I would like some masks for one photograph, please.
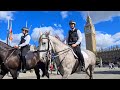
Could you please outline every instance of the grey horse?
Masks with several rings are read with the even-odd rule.
[[[79,66],[80,68],[80,65],[78,65],[78,60],[76,55],[73,51],[71,47],[65,44],[55,37],[51,35],[50,36],[48,32],[47,34],[45,34],[41,35],[40,39],[42,44],[43,41],[44,43],[43,42],[44,46],[44,50],[45,49],[48,47],[49,44],[49,48],[50,46],[52,50],[55,54],[56,60],[55,59],[57,67],[59,67],[59,69],[58,69],[60,73],[61,74],[63,79],[67,79],[69,76],[70,75],[74,73],[77,73],[79,69],[80,72]],[[85,64],[85,71],[86,73],[89,77],[89,79],[93,79],[93,74],[96,62],[96,55],[92,52],[88,50],[86,50],[82,51],[82,53],[84,58]],[[40,53],[42,58],[45,56],[41,53]],[[42,49],[43,49],[43,48],[39,48]],[[45,55],[45,52],[44,53]]]

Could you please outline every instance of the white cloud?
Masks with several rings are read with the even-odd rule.
[[[58,35],[62,41],[64,39],[63,30],[62,29],[58,29],[57,27],[57,29],[50,26],[46,27],[34,28],[32,33],[31,36],[31,40],[35,41],[39,41],[38,40],[40,36],[40,32],[45,33],[43,32],[50,31],[51,31],[51,35]],[[10,45],[11,46],[18,45],[20,41],[22,33],[18,34],[14,34],[12,35],[13,37],[13,39]],[[0,39],[0,41],[2,41],[6,43],[6,40],[4,40]]]
[[[96,46],[97,50],[101,49],[102,47],[103,49],[108,48],[115,45],[120,45],[120,32],[117,33],[113,35],[107,33],[99,32],[101,31],[96,31]],[[82,38],[83,36],[81,48],[83,49],[87,49],[86,48],[85,36],[83,32],[82,34]]]
[[[55,27],[57,27],[57,24],[54,24]]]
[[[21,39],[21,37],[22,33],[18,34],[13,34],[13,39],[11,43],[11,46],[18,45]]]
[[[89,14],[92,20],[93,24],[96,24],[102,22],[108,21],[112,21],[114,17],[120,16],[120,11],[89,11]],[[64,20],[67,16],[68,18],[69,11],[61,11],[61,15]],[[81,14],[84,20],[86,20],[86,18],[88,11],[78,11],[76,12],[81,12]]]
[[[12,37],[13,35],[13,39],[10,44],[9,42],[8,42],[10,46],[18,45],[20,41],[21,37],[21,35],[22,33],[18,34],[13,34]],[[6,39],[4,40],[0,39],[0,41],[5,42],[6,44]]]
[[[68,11],[61,11],[60,13],[63,19],[67,18],[68,14]]]
[[[61,24],[58,24],[58,27],[62,27]]]
[[[110,21],[111,20],[112,22],[113,18],[113,17],[120,16],[120,11],[89,11],[89,14],[93,22],[93,24],[95,24],[106,21]],[[87,12],[88,11],[81,11],[81,13],[84,19],[86,20]]]
[[[113,35],[105,33],[99,32],[101,31],[96,31],[96,36],[97,50],[98,50],[102,48],[107,48],[111,46],[118,45],[120,45],[120,35],[119,37],[120,33],[120,32],[117,33]]]
[[[55,27],[60,27],[61,28],[62,27],[61,24],[54,24]]]
[[[40,36],[40,32],[45,33],[47,31],[51,31],[50,35],[51,34],[52,35],[56,35],[57,34],[61,39],[62,41],[64,39],[63,30],[58,28],[54,28],[50,26],[46,27],[34,28],[32,33],[31,36],[33,40],[38,41],[38,40]]]
[[[13,19],[13,13],[16,11],[0,11],[0,20],[7,20],[8,18]]]

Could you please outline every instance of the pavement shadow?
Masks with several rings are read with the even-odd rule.
[[[120,74],[120,71],[94,71],[94,74]]]

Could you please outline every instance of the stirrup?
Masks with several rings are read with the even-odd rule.
[[[81,68],[81,71],[85,72],[85,67],[83,65]]]

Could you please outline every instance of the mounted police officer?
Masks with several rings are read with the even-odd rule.
[[[79,64],[80,62],[82,66],[81,69],[83,72],[85,68],[83,67],[85,67],[84,60],[83,56],[81,52],[81,47],[82,35],[80,31],[81,30],[79,30],[75,28],[76,22],[75,22],[71,20],[69,23],[71,30],[69,30],[67,41],[68,45],[70,45],[73,49],[73,50],[76,54],[78,56]]]
[[[28,33],[29,31],[29,29],[25,27],[22,28],[22,33],[23,33],[21,37],[21,40],[19,44],[14,47],[19,48],[20,48],[21,52],[22,68],[24,74],[25,72],[26,74],[26,61],[25,56],[30,49],[30,45],[29,45],[31,37],[30,36]]]

